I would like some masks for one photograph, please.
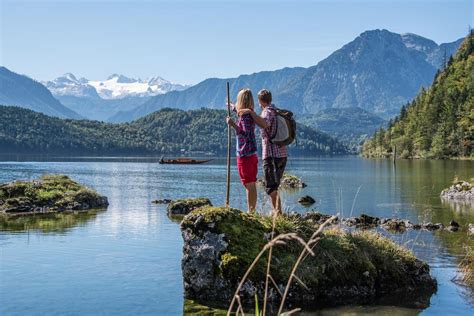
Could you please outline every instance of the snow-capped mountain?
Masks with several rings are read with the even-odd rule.
[[[72,73],[67,73],[62,76],[57,78],[52,81],[42,82],[51,92],[55,97],[62,96],[89,97],[95,98],[99,97],[94,87],[88,84],[88,80],[84,78],[77,79]]]
[[[131,78],[118,74],[114,74],[110,76],[105,80],[90,80],[83,78],[77,79],[72,73],[68,73],[51,81],[44,82],[47,88],[56,96],[67,96],[95,98],[99,97],[103,99],[120,99],[130,97],[149,97],[175,90],[184,90],[187,86],[170,82],[160,77],[153,77],[143,80],[139,78]]]

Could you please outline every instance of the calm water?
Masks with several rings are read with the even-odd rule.
[[[157,206],[150,203],[152,199],[208,196],[216,206],[224,203],[225,167],[223,160],[199,166],[164,166],[140,159],[88,159],[82,158],[51,161],[22,162],[0,161],[0,183],[16,179],[31,179],[46,173],[64,173],[109,197],[109,210],[92,215],[33,225],[28,231],[0,230],[0,315],[63,314],[79,315],[100,314],[134,314],[183,315],[183,292],[180,262],[182,241],[178,224],[167,219],[165,206]],[[344,216],[363,213],[384,217],[395,216],[416,222],[427,221],[448,223],[453,218],[462,225],[474,222],[474,205],[442,204],[438,193],[456,177],[468,179],[474,177],[474,161],[399,161],[395,170],[388,160],[367,160],[354,157],[336,158],[291,159],[287,171],[302,177],[309,187],[298,191],[285,193],[283,197],[286,210],[305,211],[295,203],[300,196],[309,194],[317,200],[316,208],[325,213],[338,213]],[[438,293],[432,297],[430,306],[424,310],[386,306],[364,307],[357,306],[323,310],[316,313],[321,315],[356,314],[392,314],[409,315],[421,313],[445,315],[460,314],[472,314],[474,305],[470,304],[465,289],[451,280],[458,276],[456,266],[462,253],[462,245],[468,241],[465,232],[453,233],[410,232],[391,237],[413,249],[417,256],[429,262],[439,285]],[[233,207],[244,208],[245,198],[234,168],[230,203]],[[264,195],[260,193],[259,208],[263,213],[268,209]]]

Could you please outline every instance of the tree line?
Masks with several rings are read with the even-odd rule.
[[[130,123],[114,124],[97,121],[62,119],[49,116],[23,108],[10,106],[0,106],[0,153],[55,154],[94,154],[98,155],[111,154],[128,154],[132,155],[149,154],[177,154],[183,151],[199,151],[210,152],[217,155],[225,153],[227,144],[225,119],[226,110],[204,109],[186,111],[177,109],[162,109]],[[290,151],[294,153],[307,154],[343,154],[348,151],[343,144],[328,135],[303,125],[298,125],[297,143],[291,146]]]

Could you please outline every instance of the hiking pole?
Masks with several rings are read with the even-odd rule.
[[[227,153],[227,177],[226,198],[226,202],[224,206],[229,207],[230,193],[230,165],[231,145],[231,128],[229,124],[227,127],[228,132]],[[230,105],[230,91],[229,82],[227,82],[227,110],[229,118],[231,116]]]

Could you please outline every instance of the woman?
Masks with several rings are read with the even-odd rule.
[[[254,212],[256,208],[257,196],[256,183],[258,167],[257,149],[255,133],[255,123],[252,117],[249,113],[244,114],[239,114],[236,122],[229,116],[226,120],[227,124],[235,129],[237,136],[236,148],[237,158],[237,165],[241,181],[246,190],[248,209],[249,212]],[[243,89],[239,91],[237,98],[237,102],[235,106],[231,105],[237,113],[244,108],[253,111],[254,107],[254,100],[250,89]]]

